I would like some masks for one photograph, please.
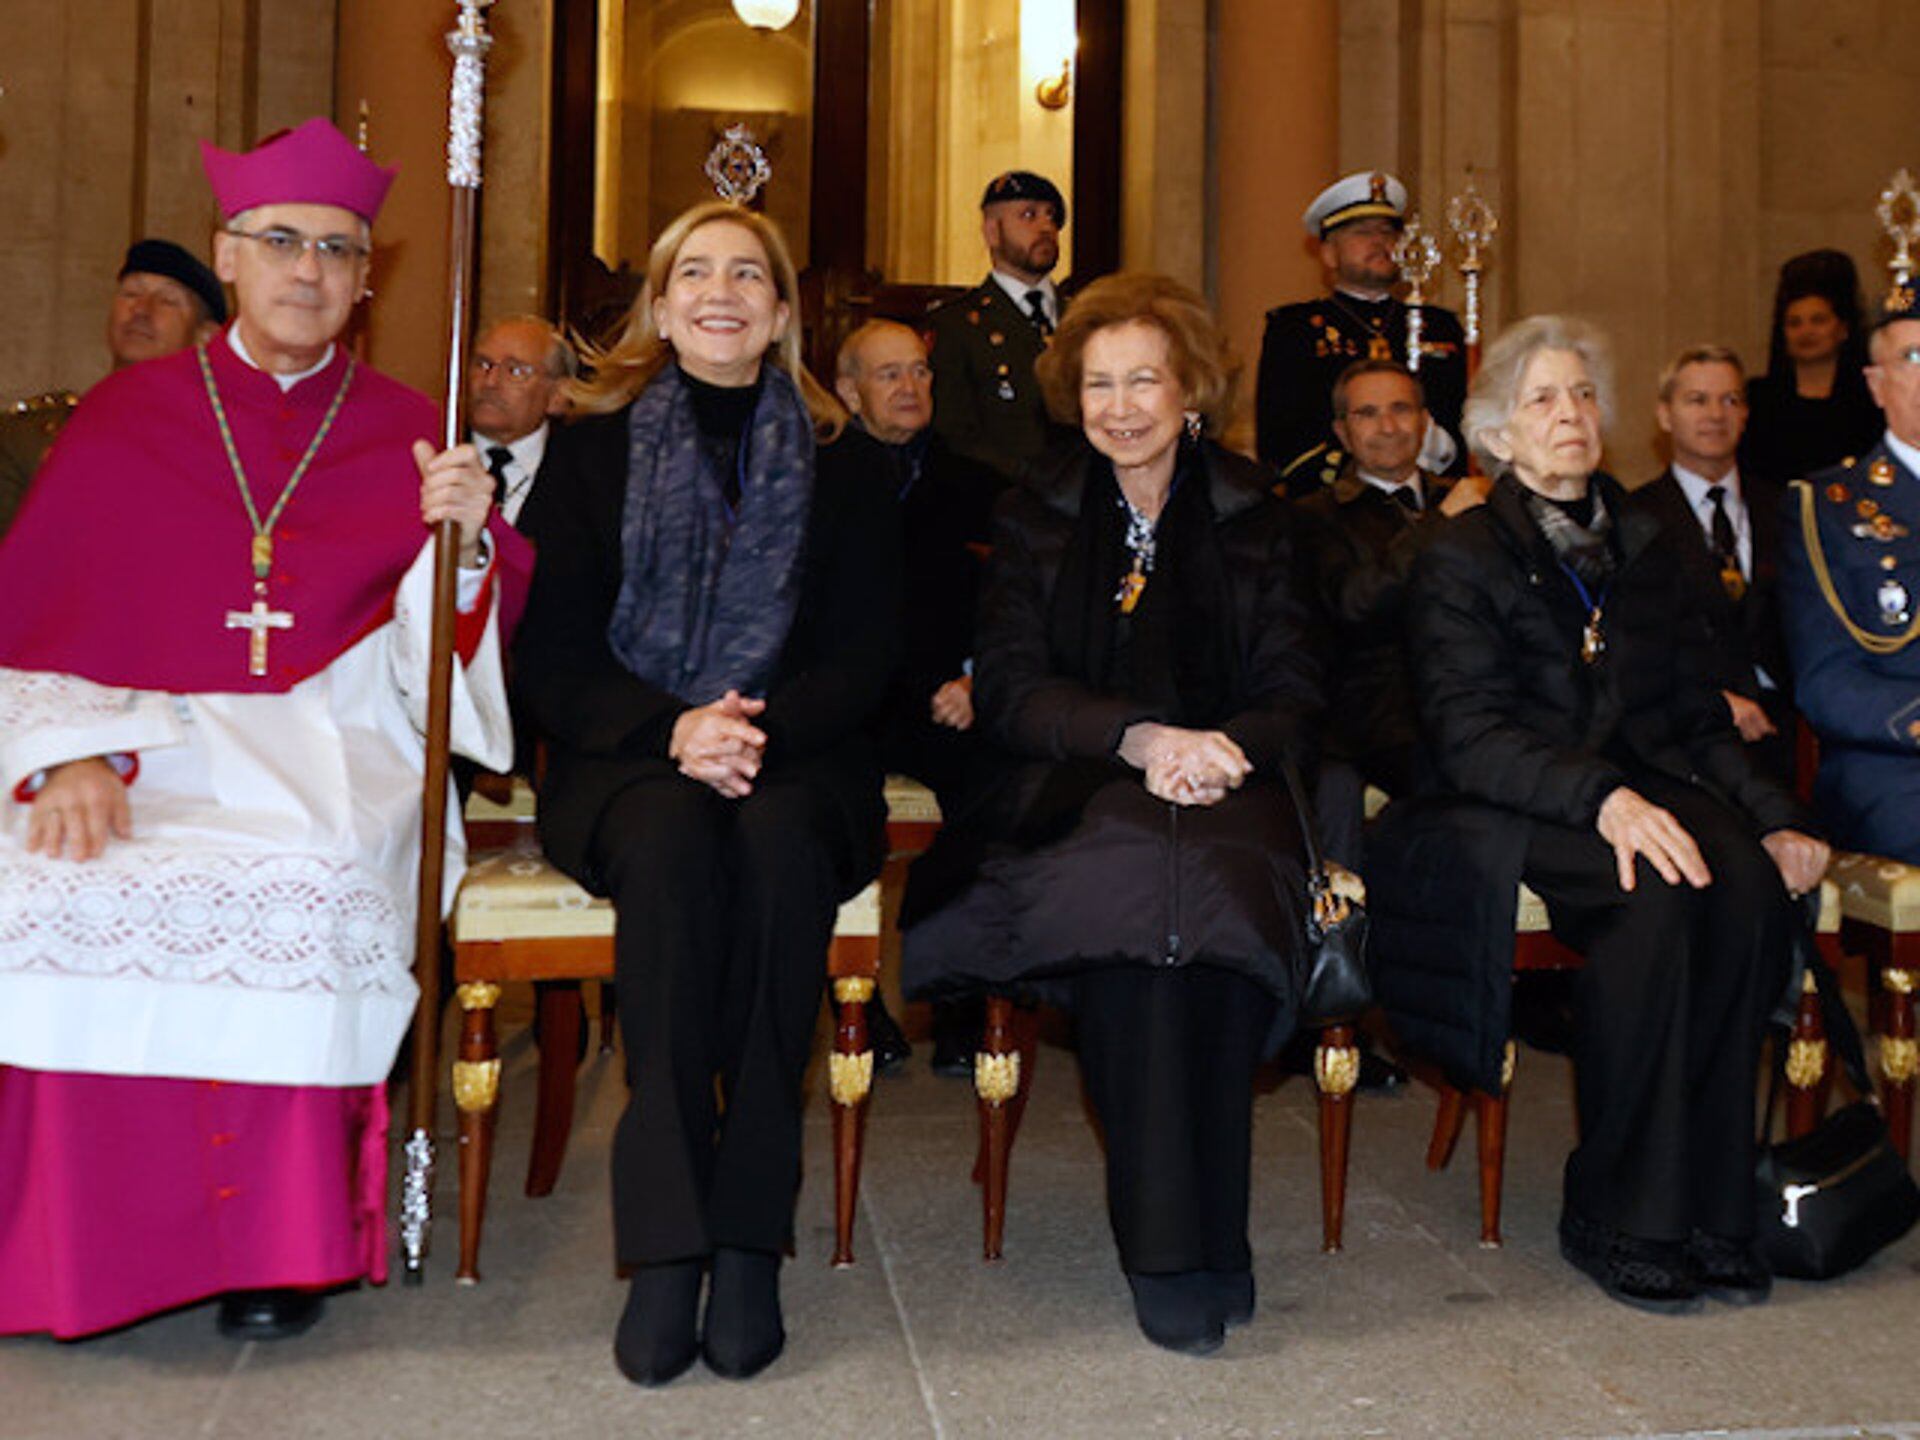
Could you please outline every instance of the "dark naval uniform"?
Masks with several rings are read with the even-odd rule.
[[[1343,292],[1282,306],[1268,312],[1259,365],[1256,400],[1257,449],[1260,459],[1279,469],[1288,494],[1297,497],[1334,481],[1344,458],[1332,430],[1332,389],[1340,374],[1352,363],[1372,357],[1406,362],[1407,306],[1396,298],[1371,303]],[[1457,456],[1450,473],[1465,473],[1467,455],[1458,430],[1467,384],[1464,332],[1453,311],[1427,304],[1423,308],[1422,358],[1418,374],[1430,414],[1455,440]]]
[[[1883,441],[1863,456],[1790,485],[1784,510],[1780,606],[1792,663],[1796,700],[1822,742],[1815,798],[1838,846],[1920,864],[1920,643],[1920,479]],[[1817,544],[1811,552],[1803,532],[1806,506],[1811,505]]]
[[[934,414],[933,429],[953,451],[1015,479],[1045,452],[1059,428],[1049,419],[1033,369],[1047,342],[1037,326],[991,275],[981,285],[945,304],[931,316]]]
[[[18,403],[0,415],[0,536],[4,536],[24,499],[39,465],[76,405],[78,397],[71,391],[52,391]]]

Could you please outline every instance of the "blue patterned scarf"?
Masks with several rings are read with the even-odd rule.
[[[729,508],[720,478],[705,461],[690,397],[677,367],[669,366],[634,400],[629,413],[628,483],[621,527],[623,579],[606,631],[611,649],[634,674],[694,705],[705,705],[732,689],[748,696],[765,695],[792,624],[801,583],[804,540],[813,492],[815,444],[811,417],[794,380],[769,363],[753,413],[739,443],[740,494],[737,508]]]

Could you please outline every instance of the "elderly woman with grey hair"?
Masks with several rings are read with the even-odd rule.
[[[1464,412],[1465,438],[1496,479],[1486,504],[1445,525],[1417,560],[1409,587],[1409,647],[1437,791],[1391,806],[1368,853],[1379,991],[1402,1040],[1438,1061],[1457,1085],[1498,1094],[1508,1022],[1516,886],[1523,880],[1546,900],[1556,934],[1586,956],[1576,983],[1575,1059],[1580,1140],[1565,1166],[1561,1252],[1615,1300],[1662,1313],[1698,1310],[1704,1296],[1746,1305],[1766,1298],[1771,1278],[1753,1251],[1753,1092],[1766,1014],[1784,982],[1794,894],[1816,887],[1829,855],[1795,797],[1753,771],[1700,651],[1706,635],[1685,601],[1679,562],[1651,518],[1626,508],[1622,488],[1598,467],[1613,394],[1605,340],[1589,324],[1545,315],[1518,323],[1491,345]]]

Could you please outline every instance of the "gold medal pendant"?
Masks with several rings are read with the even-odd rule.
[[[1720,573],[1721,583],[1729,599],[1737,603],[1744,598],[1747,590],[1747,581],[1736,565],[1729,563],[1724,565]]]
[[[1119,612],[1124,615],[1131,615],[1137,607],[1147,585],[1147,577],[1136,562],[1133,569],[1122,579],[1116,599]]]
[[[1581,661],[1590,666],[1596,664],[1605,652],[1606,644],[1601,626],[1602,610],[1594,606],[1583,629],[1580,653]]]

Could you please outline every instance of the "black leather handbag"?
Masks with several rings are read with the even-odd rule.
[[[1335,892],[1318,844],[1315,818],[1293,763],[1282,761],[1282,771],[1299,820],[1306,858],[1307,903],[1303,942],[1293,959],[1297,1023],[1306,1028],[1353,1021],[1373,1004],[1373,993],[1366,958],[1368,922],[1365,906]]]
[[[1776,1025],[1776,1049],[1758,1160],[1756,1247],[1775,1275],[1799,1279],[1830,1279],[1854,1269],[1911,1229],[1920,1217],[1920,1195],[1902,1157],[1894,1150],[1874,1096],[1861,1037],[1841,998],[1838,980],[1815,948],[1809,928],[1796,933],[1796,974],[1814,974],[1830,1048],[1859,1099],[1833,1112],[1805,1136],[1772,1143],[1772,1127],[1787,1044],[1787,1028]]]

